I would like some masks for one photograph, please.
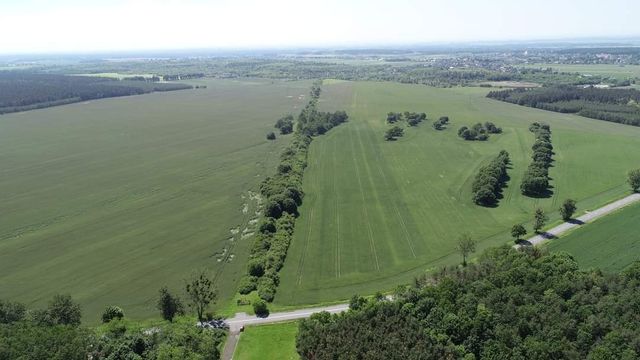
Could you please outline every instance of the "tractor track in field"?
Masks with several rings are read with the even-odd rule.
[[[336,229],[335,254],[335,263],[336,277],[340,279],[340,221],[338,200],[339,198],[337,193],[336,184],[336,177],[337,171],[336,167],[337,161],[336,157],[337,149],[337,143],[338,142],[334,141],[333,160],[333,191],[335,210]]]
[[[369,238],[370,248],[375,261],[376,268],[379,272],[380,269],[378,257],[373,237],[373,233],[369,219],[369,215],[367,210],[366,201],[358,164],[357,160],[355,156],[355,151],[353,141],[351,141],[352,155],[357,179],[362,200],[362,207],[365,223],[366,221]],[[353,138],[351,130],[350,132],[351,138]]]

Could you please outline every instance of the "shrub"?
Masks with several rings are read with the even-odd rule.
[[[124,316],[124,312],[123,311],[120,307],[116,306],[108,306],[104,311],[102,315],[102,321],[103,323],[107,323],[116,318],[121,320]]]
[[[268,134],[267,132],[266,138],[269,140],[275,140],[276,138],[276,136],[274,132],[269,132]]]
[[[256,300],[253,304],[253,309],[257,317],[266,317],[270,314],[269,313],[268,307],[266,302],[262,300]]]
[[[244,295],[248,294],[253,291],[256,290],[258,277],[250,275],[245,275],[240,279],[239,284],[238,291],[239,293]]]
[[[255,258],[248,261],[248,271],[249,275],[259,277],[263,275],[264,273],[264,260],[261,258]]]

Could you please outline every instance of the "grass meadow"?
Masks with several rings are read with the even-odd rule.
[[[577,199],[580,211],[595,208],[627,194],[626,172],[640,163],[640,128],[517,106],[485,98],[486,88],[434,88],[418,85],[366,82],[330,82],[324,86],[320,107],[327,109],[346,109],[350,116],[349,122],[316,139],[311,145],[309,163],[304,180],[305,198],[275,300],[277,304],[302,304],[349,298],[353,293],[368,294],[404,283],[428,269],[447,264],[455,264],[461,260],[455,250],[456,239],[461,233],[468,232],[479,241],[478,250],[511,242],[508,232],[514,223],[528,223],[536,207],[542,207],[556,224],[560,218],[556,210],[565,198]],[[527,128],[534,121],[550,123],[552,130],[552,141],[556,152],[550,173],[553,193],[549,198],[536,199],[525,197],[519,191],[521,177],[529,163],[534,136]],[[497,208],[479,207],[472,202],[471,183],[479,167],[497,155],[503,148],[511,154],[512,165],[508,172],[510,178]],[[390,111],[426,111],[429,120],[415,128],[405,128],[405,136],[394,142],[383,141],[386,115]],[[486,142],[467,142],[457,137],[457,129],[461,126],[490,120],[504,129],[503,135],[494,135]],[[431,127],[433,120],[443,115],[449,116],[452,122],[447,130],[437,131]]]
[[[265,136],[279,117],[288,112],[297,113],[306,101],[298,96],[307,93],[311,82],[204,80],[192,82],[208,88],[107,99],[0,116],[0,183],[3,190],[0,203],[0,287],[2,297],[27,303],[29,307],[43,306],[56,293],[68,293],[81,303],[86,321],[96,322],[106,305],[121,305],[128,317],[141,318],[158,315],[155,306],[158,289],[164,284],[180,294],[184,280],[194,268],[207,267],[216,275],[221,300],[230,299],[236,291],[236,280],[243,274],[256,216],[257,200],[251,193],[265,176],[275,171],[281,149],[289,142],[286,136],[270,143]]]
[[[266,360],[270,359],[287,360],[295,360],[300,358],[296,351],[295,342],[298,331],[298,322],[285,322],[273,324],[246,327],[241,336],[235,352],[233,358],[239,360]]]
[[[550,251],[567,251],[577,260],[581,267],[588,268],[599,268],[605,271],[613,272],[622,270],[633,262],[640,260],[640,204],[634,204],[584,226],[567,235],[549,242],[548,247]]]

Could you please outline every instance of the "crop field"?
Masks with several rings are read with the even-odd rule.
[[[455,250],[456,239],[461,233],[468,232],[479,241],[478,252],[489,246],[511,243],[508,231],[514,223],[528,223],[536,206],[545,209],[553,222],[559,219],[557,208],[565,198],[575,198],[581,212],[627,194],[626,172],[640,163],[640,129],[566,114],[560,114],[503,103],[486,98],[486,88],[433,88],[417,85],[365,82],[331,82],[324,86],[320,106],[327,110],[346,109],[350,116],[349,122],[315,140],[310,147],[309,165],[304,176],[305,198],[275,300],[277,304],[301,304],[348,298],[354,293],[369,294],[407,282],[427,269],[462,261]],[[524,197],[519,190],[522,175],[529,163],[534,136],[527,128],[534,121],[550,123],[556,155],[550,173],[553,194],[549,197],[538,199]],[[503,148],[511,154],[510,178],[497,208],[480,207],[472,203],[471,183],[479,167],[497,155]],[[388,111],[426,112],[429,120],[414,128],[405,128],[405,136],[394,142],[383,141],[383,133],[389,126],[384,121]],[[490,120],[504,129],[503,134],[493,135],[485,142],[466,142],[457,136],[457,129],[461,126]],[[432,128],[433,120],[445,114],[452,122],[447,130],[437,131]]]
[[[640,204],[630,206],[582,227],[561,238],[548,242],[549,251],[566,251],[575,257],[582,268],[599,268],[606,271],[620,271],[633,262],[640,260]]]
[[[239,360],[259,360],[266,359],[295,360],[300,358],[296,351],[295,342],[298,331],[298,321],[246,327],[240,338],[233,358]]]
[[[208,88],[100,100],[0,116],[0,182],[2,189],[0,209],[0,290],[3,298],[25,302],[30,308],[42,306],[56,293],[68,293],[81,303],[86,321],[96,321],[106,305],[120,305],[128,317],[141,318],[158,314],[155,305],[158,289],[165,284],[181,294],[184,279],[196,268],[206,267],[216,274],[221,300],[232,297],[236,289],[236,280],[243,274],[251,236],[256,221],[257,197],[253,194],[262,178],[275,170],[281,149],[290,141],[286,136],[270,143],[265,136],[279,117],[288,112],[297,113],[305,101],[298,96],[308,93],[310,82],[204,80],[191,82]]]

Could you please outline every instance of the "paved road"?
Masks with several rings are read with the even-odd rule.
[[[245,326],[250,325],[264,324],[288,321],[310,317],[312,314],[324,311],[331,313],[339,313],[348,310],[349,304],[339,304],[330,306],[322,307],[309,308],[284,312],[273,313],[265,318],[261,318],[254,316],[247,315],[246,313],[238,313],[232,318],[226,320],[229,327],[229,336],[224,348],[222,356],[222,360],[231,360],[240,337],[240,329]]]
[[[559,225],[549,230],[542,234],[533,237],[525,241],[523,245],[537,245],[547,240],[558,236],[572,229],[594,220],[633,203],[640,201],[640,193],[635,193],[626,197],[606,205],[593,211],[588,212],[578,218]],[[515,245],[518,247],[522,245]]]

